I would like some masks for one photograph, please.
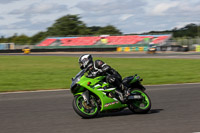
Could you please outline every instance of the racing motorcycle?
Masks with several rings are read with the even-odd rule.
[[[144,91],[145,91],[145,87],[141,84],[142,79],[137,75],[127,77],[123,79],[122,83],[127,86],[128,89],[129,87],[129,96],[127,97],[125,102],[120,100],[119,95],[117,92],[116,88],[110,88],[110,85],[106,82],[105,81],[106,76],[101,76],[93,78],[89,78],[86,73],[86,69],[82,69],[73,79],[72,77],[72,83],[70,89],[72,93],[74,96],[73,102],[72,103],[74,111],[83,118],[93,118],[97,116],[100,112],[111,111],[120,111],[128,107],[132,112],[137,113],[147,113],[151,108],[151,101],[149,97]]]

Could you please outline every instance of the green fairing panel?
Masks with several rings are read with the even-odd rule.
[[[80,95],[84,92],[82,92],[74,94],[74,96],[79,95]]]
[[[135,83],[137,80],[138,82],[138,80],[137,76],[133,76],[135,77],[131,80],[130,84]]]
[[[82,76],[80,81],[82,82],[78,82],[80,85],[86,88],[90,91],[97,95],[100,99],[102,104],[101,111],[112,109],[117,109],[125,107],[127,107],[127,105],[125,104],[120,104],[122,103],[118,101],[118,100],[114,98],[115,99],[105,96],[107,95],[103,92],[105,92],[108,90],[99,89],[102,88],[102,87],[99,82],[105,77],[102,76],[94,78],[95,79],[87,78],[86,76]],[[90,82],[90,84],[88,87],[88,82]],[[113,91],[111,90],[107,92]],[[99,86],[98,84],[99,83]]]

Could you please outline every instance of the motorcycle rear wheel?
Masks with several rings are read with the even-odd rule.
[[[93,118],[97,116],[99,112],[99,107],[97,101],[95,97],[91,95],[90,98],[90,103],[88,106],[87,103],[88,102],[84,101],[84,100],[82,96],[83,95],[77,95],[76,97],[75,95],[73,102],[72,101],[73,108],[77,114],[83,118]]]
[[[132,112],[140,114],[148,113],[148,112],[151,108],[151,101],[149,96],[143,91],[139,89],[133,89],[132,88],[131,93],[136,93],[142,96],[143,97],[142,100],[133,100],[129,102],[128,107]]]

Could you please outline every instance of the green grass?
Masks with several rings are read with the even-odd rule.
[[[11,91],[33,90],[50,89],[54,89],[69,88],[71,83],[71,78],[77,74],[80,70],[78,64],[78,58],[74,57],[47,56],[46,56],[0,56],[0,92]],[[188,83],[195,82],[200,82],[200,60],[194,59],[140,59],[122,58],[124,59],[116,58],[97,58],[104,61],[115,69],[124,77],[132,75],[137,73],[139,75],[144,79],[143,83],[146,85],[159,84]]]

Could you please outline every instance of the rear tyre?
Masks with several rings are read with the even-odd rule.
[[[148,113],[148,112],[151,108],[151,101],[148,95],[143,91],[139,89],[132,89],[131,92],[131,94],[135,93],[141,95],[143,98],[139,100],[132,100],[128,103],[128,107],[132,112],[140,114]]]
[[[96,98],[92,95],[90,95],[90,103],[91,104],[87,105],[86,100],[85,102],[82,96],[83,95],[77,95],[76,97],[75,95],[73,102],[72,101],[73,107],[73,108],[78,115],[84,118],[93,118],[97,116],[99,112],[99,108]]]

